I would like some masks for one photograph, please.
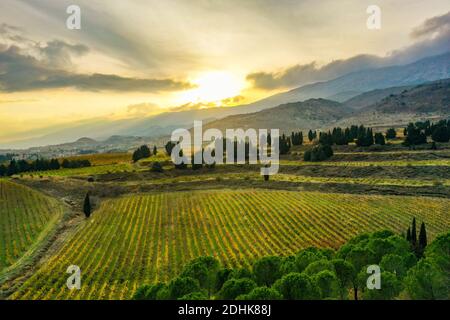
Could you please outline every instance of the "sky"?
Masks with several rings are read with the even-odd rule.
[[[379,0],[322,0],[126,0],[1,0],[0,5],[0,125],[3,129],[0,133],[0,142],[14,140],[28,130],[68,124],[85,119],[141,117],[168,111],[213,107],[228,107],[247,103],[312,82],[328,80],[358,69],[413,62],[428,55],[437,54],[450,50],[450,5],[448,0],[413,1],[409,0],[383,1]],[[66,27],[67,7],[74,4],[81,8],[81,30],[71,30]],[[366,11],[369,5],[377,5],[381,10],[381,29],[369,30],[366,24],[369,15]]]

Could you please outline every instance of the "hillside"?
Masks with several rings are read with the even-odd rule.
[[[63,214],[63,208],[57,201],[27,187],[6,181],[0,179],[0,244],[0,280],[5,269],[13,265],[17,262],[25,255],[30,256],[38,247],[40,242],[44,240],[52,231],[56,224]]]
[[[285,103],[291,102],[302,101],[313,98],[324,98],[343,102],[359,94],[377,89],[382,89],[392,87],[415,85],[441,79],[450,78],[450,52],[442,55],[426,58],[407,65],[403,65],[393,66],[375,69],[368,69],[348,74],[333,80],[306,85],[292,90],[269,97],[246,106],[247,112],[255,112]]]
[[[411,122],[426,120],[436,121],[450,116],[450,78],[403,89],[397,88],[386,89],[382,92],[386,93],[392,90],[389,95],[370,105],[362,108],[353,114],[338,122],[338,126],[347,126],[353,124],[363,124],[374,127],[384,128],[392,126],[401,126]],[[354,108],[358,104],[363,105],[379,94],[375,93],[368,93],[354,98],[344,104]]]
[[[398,94],[392,94],[386,97],[379,102],[366,109],[370,111],[374,110],[378,112],[385,113],[439,113],[450,114],[450,79],[446,79],[427,84],[423,84],[407,90],[407,89]]]
[[[338,102],[322,99],[312,99],[303,102],[299,102],[284,104],[277,107],[254,113],[230,116],[220,120],[209,123],[204,128],[216,128],[224,131],[228,128],[239,128],[248,129],[246,128],[264,129],[279,128],[282,132],[289,133],[294,130],[305,130],[317,128],[336,121],[352,111]]]
[[[376,103],[392,94],[399,94],[406,90],[413,88],[413,86],[403,86],[399,87],[393,87],[382,89],[377,89],[366,92],[358,95],[342,103],[348,107],[353,109],[358,110],[368,107]],[[336,98],[335,101],[339,101]]]

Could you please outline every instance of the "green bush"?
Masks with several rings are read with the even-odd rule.
[[[320,144],[315,146],[310,149],[305,151],[304,156],[304,161],[310,162],[314,162],[323,161],[328,159],[333,156],[333,151],[330,145],[324,145]]]
[[[163,167],[160,162],[153,162],[151,166],[151,169],[149,169],[153,172],[162,173],[164,171],[163,168]]]

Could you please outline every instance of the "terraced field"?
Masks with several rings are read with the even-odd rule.
[[[355,167],[378,166],[391,166],[395,167],[412,166],[450,166],[450,159],[434,159],[432,160],[401,160],[379,161],[346,161],[334,162],[330,161],[316,162],[309,162],[290,160],[281,160],[280,163],[282,165],[297,166],[311,165],[332,166],[346,166]]]
[[[89,220],[84,221],[59,250],[9,298],[16,299],[128,299],[141,283],[168,279],[179,272],[184,263],[199,255],[213,255],[228,266],[249,266],[254,259],[266,255],[288,255],[308,246],[337,247],[357,233],[387,228],[402,233],[414,215],[419,222],[426,222],[430,241],[439,233],[448,231],[450,227],[450,200],[424,197],[374,196],[305,192],[250,190],[238,191],[229,190],[163,193],[130,196],[104,202]],[[67,268],[71,265],[78,265],[82,271],[82,290],[71,291],[66,288]]]
[[[61,205],[55,200],[24,186],[9,182],[0,180],[0,276],[4,269],[14,264],[27,253],[40,243],[52,229],[62,215],[63,209]]]
[[[369,177],[361,178],[335,177],[314,177],[301,175],[285,174],[280,173],[271,177],[270,180],[275,181],[284,181],[302,183],[327,184],[327,183],[338,184],[352,184],[363,185],[386,186],[424,187],[430,187],[435,185],[450,186],[450,179],[438,179],[430,180],[408,179],[380,178]],[[158,179],[147,182],[149,184],[166,184],[190,182],[202,182],[216,180],[252,180],[261,181],[262,177],[259,173],[216,173],[214,174],[207,174]]]
[[[56,177],[85,176],[94,175],[98,175],[111,173],[124,172],[130,172],[136,169],[129,163],[117,163],[119,164],[98,165],[89,167],[77,168],[64,168],[57,170],[42,171],[29,173],[24,173],[23,176],[25,177],[29,176]]]

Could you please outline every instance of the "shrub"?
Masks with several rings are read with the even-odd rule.
[[[153,162],[151,166],[151,172],[163,173],[161,172],[165,171],[163,169],[163,167],[160,162]]]
[[[315,146],[308,150],[304,152],[304,161],[313,162],[323,161],[328,159],[333,156],[333,151],[330,145],[324,145],[320,144],[316,146]]]
[[[393,128],[391,128],[386,131],[386,139],[389,140],[395,139],[397,134],[396,135],[396,130]]]

